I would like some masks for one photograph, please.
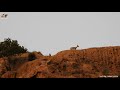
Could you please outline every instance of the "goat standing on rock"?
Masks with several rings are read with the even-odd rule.
[[[51,54],[48,55],[51,56]]]
[[[78,45],[75,47],[71,47],[70,50],[76,50],[78,48],[76,47],[80,47]]]

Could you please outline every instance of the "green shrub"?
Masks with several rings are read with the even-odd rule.
[[[22,46],[19,45],[17,40],[12,40],[9,38],[6,39],[5,38],[3,42],[0,42],[0,57],[3,57],[12,55],[16,54],[23,53],[27,52],[27,49]]]
[[[28,58],[29,61],[35,60],[36,58],[35,53],[33,52],[31,53],[29,53]]]
[[[108,75],[109,73],[109,69],[104,69],[103,72],[104,75]]]
[[[78,69],[79,68],[79,64],[75,63],[73,63],[72,66],[73,69]]]

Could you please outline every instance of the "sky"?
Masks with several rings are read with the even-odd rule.
[[[78,49],[82,49],[94,47],[114,46],[119,46],[120,44],[120,12],[0,12],[1,13],[7,13],[8,17],[5,19],[0,19],[0,42],[5,40],[3,39],[6,38],[10,38],[18,41],[18,43],[26,48],[30,51],[39,51],[43,54],[48,56],[50,52],[53,55],[63,50],[69,50],[71,46],[72,47],[79,45]]]

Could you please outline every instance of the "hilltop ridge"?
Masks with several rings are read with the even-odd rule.
[[[103,75],[115,75],[119,76],[120,74],[120,46],[110,46],[108,47],[98,47],[85,49],[77,50],[67,50],[61,51],[56,54],[52,56],[45,56],[40,53],[33,53],[38,57],[34,60],[30,61],[28,59],[28,55],[29,53],[24,54],[24,58],[22,58],[19,55],[17,59],[12,61],[2,58],[0,60],[0,68],[1,78],[98,78]]]

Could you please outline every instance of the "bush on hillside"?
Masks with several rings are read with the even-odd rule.
[[[30,52],[28,56],[28,60],[31,61],[36,59],[36,56],[34,52]]]
[[[3,42],[0,42],[0,57],[3,57],[12,55],[16,54],[23,53],[27,52],[27,49],[22,46],[19,45],[17,40],[12,40],[9,38],[6,39],[5,38]]]

